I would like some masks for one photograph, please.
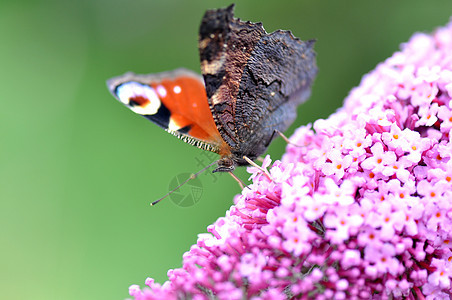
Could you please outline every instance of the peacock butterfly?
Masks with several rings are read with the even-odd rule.
[[[248,165],[245,156],[253,160],[265,152],[277,131],[285,131],[296,118],[296,108],[309,97],[312,83],[317,71],[313,48],[314,40],[303,41],[293,36],[291,32],[279,30],[269,34],[264,29],[261,23],[244,22],[233,17],[234,4],[226,8],[207,11],[202,20],[199,32],[199,47],[202,77],[196,73],[185,69],[146,75],[139,75],[128,73],[108,80],[107,84],[110,91],[117,99],[133,111],[143,116],[184,141],[199,148],[217,153],[222,157],[217,162],[217,168],[212,172],[230,172],[237,166]]]

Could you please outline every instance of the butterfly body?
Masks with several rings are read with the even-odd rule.
[[[288,31],[277,31],[267,34],[260,23],[243,22],[233,17],[233,5],[227,8],[207,11],[202,20],[199,33],[199,46],[202,77],[193,72],[184,69],[149,75],[137,75],[130,73],[108,80],[108,86],[114,96],[133,111],[144,116],[171,133],[191,144],[203,149],[218,153],[221,157],[215,171],[231,171],[237,166],[249,164],[243,157],[253,160],[265,152],[276,131],[285,131],[295,119],[297,106],[310,96],[310,87],[317,71],[312,41],[304,42],[295,37]]]

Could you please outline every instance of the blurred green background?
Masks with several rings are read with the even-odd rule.
[[[195,172],[216,158],[185,144],[123,107],[107,91],[104,80],[128,71],[150,73],[184,67],[198,71],[197,33],[200,20],[206,9],[228,6],[229,1],[196,0],[186,1],[127,1],[121,0],[4,1],[0,1],[0,88],[2,105],[0,123],[1,142],[0,195],[0,299],[125,299],[131,284],[143,285],[146,277],[150,276],[161,282],[165,281],[167,269],[181,267],[182,255],[196,240],[198,233],[206,232],[206,227],[226,212],[240,188],[228,174],[202,174],[203,195],[197,204],[181,208],[168,199],[153,208],[148,204],[167,192],[169,183],[177,174]],[[296,127],[326,117],[337,109],[350,89],[359,83],[361,76],[391,54],[416,31],[428,32],[447,22],[452,12],[452,1],[361,1],[261,1],[237,1],[236,16],[244,20],[261,21],[269,32],[278,29],[291,29],[295,35],[304,39],[317,38],[319,74],[315,83],[311,100],[299,109],[299,117],[287,134],[291,134]],[[276,159],[284,152],[285,143],[280,139],[273,143],[268,152]],[[242,168],[237,175],[244,179],[248,176]]]

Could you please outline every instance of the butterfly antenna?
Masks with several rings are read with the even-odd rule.
[[[216,161],[214,161],[207,166],[205,167],[201,170],[195,173],[190,175],[190,177],[180,184],[175,188],[169,192],[164,196],[157,200],[156,200],[149,205],[153,206],[156,205],[158,203],[162,200],[169,196],[174,192],[176,191],[185,184],[189,181],[196,178],[198,175],[202,173],[216,163]]]
[[[291,144],[296,146],[296,144],[292,143],[281,131],[277,130],[275,130],[275,133],[279,135],[287,144]]]

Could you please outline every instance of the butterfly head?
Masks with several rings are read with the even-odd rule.
[[[217,161],[217,168],[212,171],[213,173],[218,172],[232,172],[235,168],[236,164],[231,156],[224,156]]]

